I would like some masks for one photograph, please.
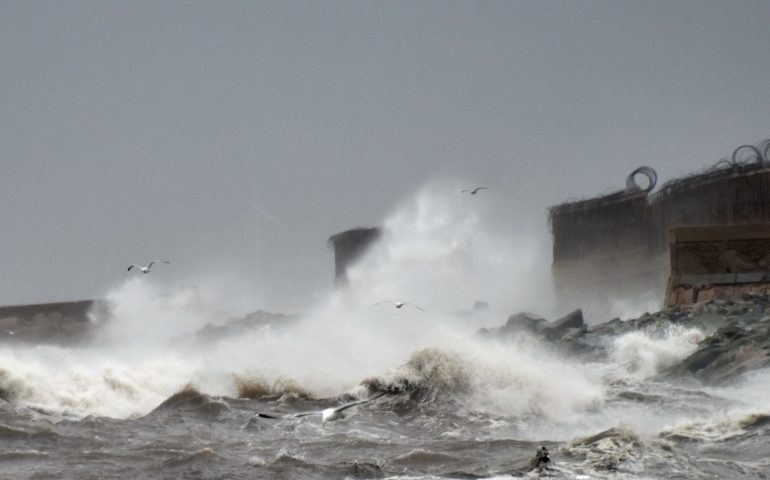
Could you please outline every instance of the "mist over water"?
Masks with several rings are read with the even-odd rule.
[[[361,300],[407,299],[431,309],[446,312],[471,309],[475,301],[484,301],[499,313],[508,314],[512,312],[530,309],[547,314],[553,309],[553,295],[550,274],[550,244],[544,244],[529,225],[514,226],[505,230],[499,228],[502,219],[493,219],[495,205],[485,195],[495,195],[483,191],[477,196],[459,195],[460,188],[434,181],[421,189],[383,222],[384,236],[349,273],[351,288]]]
[[[676,386],[655,380],[658,374],[698,351],[707,331],[682,326],[629,332],[605,341],[606,359],[583,360],[524,330],[505,338],[478,335],[479,329],[503,326],[511,313],[526,311],[552,319],[558,315],[544,242],[526,228],[500,227],[494,198],[458,196],[459,189],[445,182],[432,182],[410,197],[382,222],[383,235],[348,272],[349,285],[331,292],[303,312],[215,338],[205,335],[257,309],[260,298],[249,298],[249,290],[223,271],[189,279],[176,289],[159,286],[152,275],[133,275],[105,295],[110,314],[93,313],[94,342],[78,347],[16,345],[0,350],[0,396],[37,424],[39,415],[65,426],[117,421],[130,423],[169,466],[166,451],[156,449],[155,423],[171,414],[165,436],[175,432],[175,448],[192,452],[172,462],[227,462],[220,442],[233,440],[232,452],[246,448],[248,465],[295,472],[297,462],[345,464],[350,443],[377,446],[369,455],[396,444],[390,463],[419,469],[459,461],[446,451],[473,449],[471,464],[502,461],[512,447],[530,452],[540,442],[563,442],[563,454],[595,466],[621,459],[632,469],[643,469],[643,462],[672,462],[662,445],[678,438],[735,442],[753,425],[762,425],[770,406],[768,370],[761,370],[728,386],[704,388],[698,384]],[[312,419],[264,426],[252,418],[255,408],[284,411],[325,408],[353,398],[367,398],[377,391],[390,392],[381,402],[332,427],[322,427]],[[646,306],[648,298],[615,305],[625,315]],[[615,432],[595,445],[570,442],[603,431]],[[329,457],[322,462],[312,453],[314,442],[329,442]],[[482,460],[488,453],[478,442],[499,442],[502,454]],[[174,430],[175,425],[191,425],[202,421],[204,433]],[[244,466],[243,451],[227,465]],[[411,302],[401,309],[382,301]],[[219,441],[203,442],[216,429]],[[640,453],[640,443],[648,446],[646,461]],[[601,467],[583,469],[601,477]],[[197,443],[183,444],[191,434]]]
[[[229,338],[203,349],[189,348],[189,338],[207,324],[221,325],[228,317],[247,313],[235,299],[245,296],[229,278],[217,284],[217,277],[187,282],[176,290],[161,289],[151,278],[164,272],[132,276],[105,296],[110,306],[109,319],[94,318],[99,325],[98,338],[92,345],[78,350],[55,347],[21,347],[14,353],[20,367],[9,369],[27,385],[14,393],[19,400],[34,406],[79,415],[93,414],[120,417],[143,414],[189,382],[209,395],[237,396],[237,382],[250,381],[268,385],[292,384],[318,399],[359,391],[361,382],[369,377],[410,375],[408,361],[428,349],[442,353],[432,360],[448,374],[466,378],[446,379],[448,389],[440,395],[458,395],[448,385],[453,381],[468,383],[462,401],[468,408],[508,415],[540,410],[554,416],[567,415],[601,399],[591,377],[566,364],[554,353],[528,345],[511,346],[490,345],[472,336],[480,327],[500,325],[511,311],[530,309],[548,313],[552,297],[540,249],[523,231],[517,239],[499,238],[490,233],[485,199],[458,195],[459,189],[435,182],[416,193],[383,222],[384,237],[349,271],[350,287],[333,292],[302,315],[299,321],[281,329],[267,327],[244,336]],[[389,305],[373,305],[382,300],[409,301],[425,309],[408,308],[398,310]],[[562,388],[588,392],[565,400]],[[485,302],[490,308],[471,311],[476,301]],[[564,382],[542,381],[563,376]]]
[[[671,366],[697,350],[698,343],[705,338],[704,332],[694,328],[671,328],[661,334],[653,335],[647,332],[632,332],[621,336],[615,340],[612,350],[611,358],[617,365],[620,378],[642,381],[652,377],[664,368]]]
[[[16,394],[34,406],[81,415],[93,414],[120,417],[142,414],[189,382],[209,395],[237,396],[237,382],[255,382],[266,385],[293,385],[317,399],[355,393],[366,378],[393,379],[418,375],[408,363],[417,356],[446,378],[439,382],[437,395],[452,397],[468,409],[509,416],[540,414],[556,421],[598,406],[603,398],[601,379],[584,366],[571,364],[564,357],[533,340],[509,344],[491,343],[474,335],[479,328],[501,325],[513,311],[532,311],[542,315],[553,314],[553,295],[542,247],[524,230],[512,239],[494,235],[486,198],[457,195],[459,189],[435,181],[419,191],[383,221],[383,236],[349,272],[350,286],[331,293],[287,328],[264,327],[261,331],[226,339],[202,349],[190,348],[188,339],[207,324],[217,325],[238,311],[228,301],[241,296],[240,292],[218,288],[185,287],[167,292],[154,284],[150,275],[133,276],[105,296],[110,306],[109,319],[101,319],[98,341],[80,351],[47,346],[16,351],[24,377],[30,385]],[[627,339],[618,348],[618,362],[625,365],[625,352],[632,350],[636,363],[628,375],[653,374],[668,344],[652,347],[653,340]],[[423,308],[395,308],[390,304],[374,305],[385,300],[410,302]],[[478,300],[489,307],[472,310]],[[205,282],[216,287],[216,277]]]

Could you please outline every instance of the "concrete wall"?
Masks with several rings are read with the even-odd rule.
[[[552,208],[550,219],[553,238],[553,261],[557,263],[584,258],[597,253],[631,249],[646,249],[648,244],[647,236],[651,223],[647,193],[642,191],[622,191],[607,196]]]
[[[612,252],[621,252],[631,249],[643,249],[654,255],[663,252],[668,248],[668,232],[670,228],[679,226],[722,225],[770,223],[770,164],[764,163],[725,168],[668,183],[657,193],[651,196],[642,191],[623,191],[593,199],[551,207],[550,218],[553,240],[553,261],[557,263]]]
[[[740,168],[727,168],[681,181],[674,182],[669,186],[664,186],[652,199],[651,205],[654,237],[650,248],[660,252],[668,247],[668,230],[673,227],[688,226],[758,224],[770,223],[770,164],[749,164]]]
[[[673,228],[670,233],[670,276],[668,282],[666,297],[666,305],[698,303],[715,297],[728,299],[735,298],[747,293],[757,293],[762,294],[770,292],[770,223],[749,225],[682,227]]]
[[[347,268],[360,258],[365,252],[380,236],[381,232],[379,228],[373,227],[362,227],[345,231],[337,234],[329,238],[329,243],[332,247],[334,251],[335,261],[335,284],[339,286],[346,285],[348,281],[347,274]]]
[[[0,342],[19,342],[65,344],[79,343],[88,339],[93,330],[90,316],[91,312],[97,315],[106,313],[106,304],[99,301],[85,300],[79,301],[23,305],[0,307]]]
[[[665,291],[669,265],[669,230],[685,226],[770,224],[770,158],[765,158],[769,153],[770,142],[765,142],[758,147],[738,147],[731,161],[723,161],[703,173],[667,182],[654,196],[639,188],[632,188],[596,198],[563,204],[550,208],[550,221],[553,238],[553,259],[552,270],[558,294],[566,298],[577,298],[589,291],[596,295],[597,290],[608,296],[635,296],[656,285],[661,296]],[[739,163],[739,150],[751,153],[756,157],[750,162]]]

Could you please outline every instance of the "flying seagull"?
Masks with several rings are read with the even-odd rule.
[[[471,195],[475,195],[480,191],[478,190],[488,189],[488,187],[476,187],[472,189],[466,189],[461,191],[461,193],[465,193],[467,192]]]
[[[400,309],[405,306],[408,305],[412,307],[416,308],[422,311],[426,311],[422,308],[414,304],[406,302],[388,301],[381,301],[376,303],[372,304],[374,305],[386,304],[392,304],[398,309]]]
[[[127,270],[127,271],[131,271],[133,267],[134,268],[140,269],[144,274],[150,273],[151,270],[153,265],[157,263],[161,263],[170,264],[170,262],[165,260],[155,260],[150,262],[149,263],[146,267],[144,267],[134,264],[130,265]]]
[[[320,414],[321,418],[322,426],[326,423],[332,421],[345,418],[344,411],[350,408],[372,402],[373,401],[387,394],[387,392],[382,392],[367,399],[352,402],[333,408],[329,408],[319,411],[302,412],[293,414],[281,415],[274,415],[258,412],[256,414],[259,418],[273,419],[296,418],[316,415]]]

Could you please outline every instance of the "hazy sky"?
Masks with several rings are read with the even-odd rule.
[[[184,282],[215,264],[266,295],[309,297],[332,285],[333,257],[325,242],[330,235],[360,225],[374,225],[427,182],[443,177],[462,185],[489,184],[491,197],[510,214],[500,218],[545,235],[547,206],[622,187],[628,173],[642,164],[654,167],[663,181],[709,166],[741,144],[770,138],[770,3],[766,1],[421,1],[360,2],[0,1],[0,305],[98,297],[125,279],[127,264],[168,257],[163,274],[169,285]]]

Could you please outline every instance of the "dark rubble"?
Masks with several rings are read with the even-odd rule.
[[[717,299],[689,306],[676,306],[653,313],[646,313],[635,319],[615,319],[590,326],[586,324],[581,310],[576,310],[561,318],[551,321],[530,313],[518,313],[511,316],[502,327],[480,329],[478,334],[483,337],[498,339],[509,339],[523,332],[533,335],[573,355],[598,359],[606,357],[613,337],[636,331],[642,331],[655,335],[664,335],[673,325],[701,329],[707,335],[699,344],[697,350],[677,364],[659,373],[661,379],[692,377],[704,383],[717,384],[728,382],[746,372],[770,365],[770,295],[746,294],[741,299],[731,300]]]

